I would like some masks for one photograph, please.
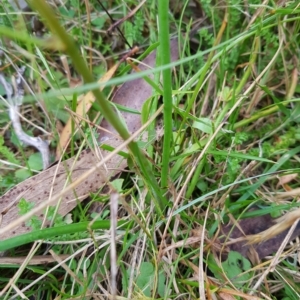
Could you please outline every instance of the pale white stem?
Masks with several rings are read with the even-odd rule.
[[[24,91],[22,87],[22,73],[26,69],[22,68],[16,79],[16,86],[15,97],[13,97],[13,90],[11,84],[7,82],[4,76],[0,72],[0,82],[3,86],[6,92],[7,100],[6,102],[9,110],[9,114],[13,127],[18,138],[24,145],[31,146],[35,147],[41,154],[43,163],[43,169],[47,169],[50,164],[50,156],[49,145],[47,141],[43,141],[40,137],[34,137],[30,136],[23,131],[20,120],[20,114],[19,112],[23,97]]]

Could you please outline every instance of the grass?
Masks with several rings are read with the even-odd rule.
[[[34,36],[5,0],[0,6],[0,34],[14,41],[10,43],[3,37],[1,49],[5,52],[1,69],[7,78],[14,73],[14,66],[27,65],[26,79],[29,84],[21,111],[23,117],[22,126],[28,134],[50,140],[50,146],[53,151],[58,143],[59,129],[68,118],[65,106],[73,112],[79,95],[90,90],[94,91],[98,102],[86,118],[90,120],[72,140],[71,153],[79,153],[87,140],[92,146],[98,135],[91,125],[100,123],[99,113],[112,123],[125,140],[130,135],[108,105],[113,86],[153,73],[153,96],[143,107],[142,116],[147,119],[161,106],[160,91],[163,96],[163,138],[148,143],[147,155],[137,142],[131,142],[129,164],[130,170],[113,179],[108,192],[101,188],[99,193],[91,195],[89,201],[72,212],[72,225],[68,218],[56,217],[56,229],[42,229],[0,244],[1,250],[8,249],[9,263],[0,262],[2,299],[14,299],[34,296],[38,299],[107,299],[111,294],[120,299],[299,299],[298,240],[287,246],[275,265],[276,253],[252,265],[243,257],[231,251],[229,258],[221,263],[218,247],[223,247],[219,240],[221,226],[229,221],[271,213],[275,218],[297,207],[298,196],[288,196],[288,191],[299,189],[299,94],[299,46],[300,8],[296,1],[282,2],[239,1],[235,0],[214,4],[209,1],[189,2],[173,1],[168,9],[167,1],[146,2],[135,15],[120,26],[129,43],[139,44],[141,51],[159,41],[157,66],[153,70],[128,75],[129,67],[122,64],[116,77],[110,80],[101,95],[97,81],[114,62],[119,60],[129,47],[117,33],[105,34],[111,23],[97,0],[81,1],[71,0],[56,8],[56,15],[47,14],[42,0],[36,7],[38,14],[51,24],[56,37],[47,39],[48,29],[43,33],[44,41]],[[0,103],[0,123],[1,129],[0,150],[0,195],[21,181],[33,175],[42,168],[40,158],[34,150],[21,145],[13,132],[6,107]],[[138,3],[134,1],[113,0],[108,8],[115,21],[125,17]],[[112,260],[112,233],[105,228],[113,215],[111,204],[119,202],[116,259]],[[180,39],[180,60],[170,63],[170,51],[167,40],[169,34]],[[147,129],[149,137],[160,130],[151,123]],[[20,209],[25,213],[32,209],[25,201]],[[79,73],[85,81],[74,88]],[[111,273],[116,265],[116,291]],[[62,67],[62,53],[68,54],[67,63]],[[67,64],[71,75],[67,81],[64,69]],[[248,210],[254,205],[259,208],[254,213]],[[92,205],[98,206],[97,212],[93,212]],[[31,225],[39,228],[40,223]]]

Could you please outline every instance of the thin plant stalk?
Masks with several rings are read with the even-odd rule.
[[[61,226],[47,228],[30,232],[25,234],[10,238],[2,241],[0,247],[0,251],[6,251],[10,249],[36,241],[41,240],[46,240],[51,238],[68,234],[78,233],[87,231],[88,229],[91,230],[101,229],[106,230],[110,228],[110,221],[106,220],[102,220],[100,221],[95,221],[94,223],[88,222],[84,222],[73,224],[68,224]],[[118,223],[118,227],[126,222],[121,221]]]
[[[54,13],[48,4],[43,0],[38,1],[28,0],[29,5],[33,7],[45,20],[50,30],[63,42],[64,50],[71,58],[75,68],[79,74],[83,77],[85,84],[90,84],[95,82],[93,76],[88,68],[86,63],[81,56],[77,46],[71,36],[67,34],[67,33],[58,21]],[[165,207],[166,201],[161,192],[155,177],[152,172],[151,166],[149,162],[141,151],[137,144],[133,141],[128,144],[129,149],[136,161],[138,167],[155,199],[159,203],[158,211],[161,215],[161,210]],[[110,103],[105,98],[99,88],[95,87],[92,91],[99,104],[100,110],[105,118],[115,129],[124,140],[127,140],[130,136],[130,134],[119,118],[116,118],[116,115]]]
[[[164,107],[164,111],[163,115],[164,119],[164,127],[163,150],[162,159],[161,182],[161,187],[165,189],[168,185],[169,169],[170,151],[172,140],[172,88],[171,69],[169,68],[162,71],[163,95]],[[165,65],[170,63],[170,49],[169,26],[169,1],[165,0],[165,1],[158,0],[158,9],[159,31],[159,38],[160,44],[159,48],[160,54],[160,59],[161,65]]]
[[[44,0],[38,1],[29,0],[28,2],[33,8],[39,12],[42,17],[46,20],[47,24],[50,29],[64,44],[64,51],[68,53],[72,60],[73,64],[79,74],[80,73],[82,75],[85,84],[95,82],[94,78],[88,68],[86,63],[79,52],[78,47],[75,43],[73,38],[69,35],[59,23],[52,10],[49,6]],[[115,117],[115,113],[113,109],[102,93],[98,88],[92,89],[92,90],[99,104],[101,112],[106,119],[116,130],[124,140],[128,139],[131,136],[122,123],[119,119]]]

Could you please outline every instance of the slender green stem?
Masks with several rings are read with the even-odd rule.
[[[14,40],[16,40],[29,44],[33,44],[42,48],[44,48],[56,50],[62,50],[63,48],[63,43],[62,43],[57,39],[53,38],[49,39],[44,39],[38,38],[31,36],[25,31],[17,31],[13,29],[9,28],[5,26],[0,26],[0,36],[5,36]]]
[[[170,151],[172,139],[172,88],[171,71],[169,68],[162,71],[163,92],[164,108],[164,133],[163,146],[162,163],[161,180],[161,184],[162,188],[166,188],[168,184],[169,166]],[[169,26],[169,18],[168,14],[169,10],[169,1],[165,0],[164,1],[158,0],[158,13],[159,27],[160,55],[161,65],[165,65],[170,63],[170,49]]]
[[[72,60],[73,64],[77,71],[77,72],[81,74],[84,80],[85,84],[95,82],[95,81],[79,51],[78,48],[73,39],[64,29],[59,23],[54,13],[47,3],[44,0],[38,1],[29,0],[28,2],[34,9],[38,11],[45,20],[47,24],[50,29],[64,44],[64,51],[68,53]],[[115,113],[113,109],[102,93],[98,88],[92,89],[92,91],[99,104],[100,110],[103,115],[109,123],[113,126],[123,139],[128,139],[130,135],[123,124],[119,119],[115,117]]]
[[[25,244],[39,240],[46,240],[55,237],[64,235],[69,234],[77,233],[86,231],[90,229],[92,230],[101,229],[110,229],[110,221],[106,220],[102,220],[100,221],[95,221],[94,223],[90,222],[83,222],[75,224],[71,224],[38,230],[18,236],[1,241],[0,246],[0,251],[5,251]],[[126,222],[121,221],[117,224],[119,226]]]
[[[207,162],[206,159],[206,157],[204,157],[200,162],[196,169],[192,178],[191,182],[188,187],[187,190],[185,197],[188,198],[191,196],[198,182],[204,167]]]
[[[270,108],[259,111],[248,118],[246,119],[244,119],[238,122],[233,125],[233,129],[235,130],[235,129],[243,127],[255,121],[264,117],[272,114],[278,111],[279,111],[279,106],[275,105],[271,107]],[[285,104],[286,103],[282,104],[285,105]]]
[[[33,7],[44,19],[50,30],[64,43],[64,51],[68,53],[73,62],[74,66],[78,73],[82,75],[85,84],[90,84],[95,82],[93,76],[89,70],[85,61],[81,56],[77,46],[72,38],[59,23],[54,13],[48,4],[43,0],[38,1],[28,0],[29,5]],[[135,142],[131,142],[128,146],[137,163],[137,165],[155,199],[158,201],[160,208],[158,211],[161,215],[161,211],[165,206],[167,202],[163,196],[156,179],[152,172],[151,165]],[[130,135],[126,128],[121,121],[116,115],[112,107],[97,86],[91,90],[98,102],[100,110],[104,117],[115,129],[124,140],[128,139]]]

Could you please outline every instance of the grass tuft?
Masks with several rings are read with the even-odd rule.
[[[49,141],[50,150],[54,153],[62,129],[70,115],[74,115],[79,97],[91,89],[98,100],[83,120],[81,129],[76,131],[76,121],[72,126],[72,134],[65,158],[80,154],[84,148],[96,149],[99,138],[98,126],[104,117],[125,141],[130,135],[116,111],[124,111],[124,106],[110,104],[115,87],[141,77],[152,87],[152,96],[146,99],[141,112],[132,107],[129,111],[140,115],[148,135],[147,140],[129,143],[130,154],[122,153],[129,166],[66,216],[57,215],[51,228],[40,229],[40,219],[32,217],[28,223],[34,231],[0,242],[0,249],[8,257],[0,258],[0,299],[32,298],[43,299],[107,299],[114,294],[111,272],[112,265],[117,268],[116,299],[299,299],[299,241],[292,233],[284,233],[280,245],[275,247],[268,256],[261,257],[254,251],[245,255],[228,249],[236,243],[224,236],[225,223],[241,227],[241,220],[247,220],[255,234],[249,241],[269,238],[259,232],[258,218],[271,220],[268,229],[278,217],[276,229],[280,232],[287,225],[298,233],[300,227],[292,224],[298,217],[300,141],[299,118],[300,114],[299,51],[300,8],[297,1],[196,1],[102,1],[107,13],[96,0],[70,0],[66,1],[29,1],[34,11],[14,7],[11,0],[0,3],[0,27],[1,75],[14,86],[14,75],[19,67],[25,66],[25,95],[20,110],[22,129],[29,135]],[[43,169],[41,159],[34,149],[21,144],[14,132],[8,112],[5,89],[0,84],[0,195]],[[155,68],[130,74],[134,60],[120,66],[115,77],[106,82],[102,94],[98,88],[104,84],[95,82],[121,59],[132,44],[139,44],[140,61],[153,50],[158,51]],[[113,240],[109,226],[111,222],[110,201],[113,195],[118,201],[118,226]],[[178,38],[179,59],[173,63],[170,58],[170,37]],[[18,205],[20,216],[34,211],[34,204],[22,198]],[[112,21],[122,20],[119,27],[127,41],[116,31],[111,30]],[[111,244],[116,243],[116,260],[110,258]],[[49,208],[48,218],[56,216],[56,208]],[[288,234],[293,235],[293,241],[283,240]],[[37,27],[41,20],[48,26]],[[155,123],[148,120],[155,115]]]

